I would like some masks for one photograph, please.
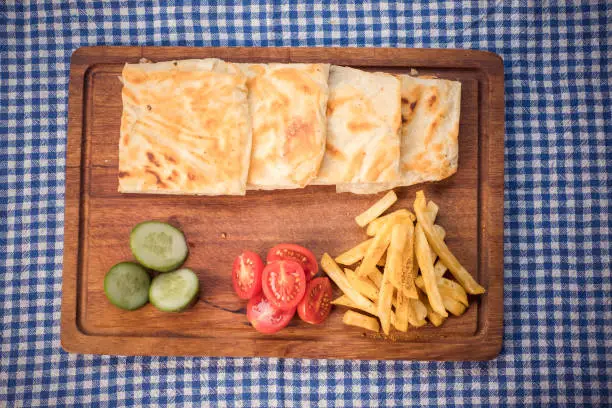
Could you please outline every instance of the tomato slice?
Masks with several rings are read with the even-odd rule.
[[[280,309],[287,310],[295,308],[303,297],[306,289],[306,280],[303,268],[299,263],[289,260],[281,260],[267,264],[264,269],[262,282],[264,294],[271,304]]]
[[[250,251],[245,251],[234,260],[232,271],[232,278],[234,290],[241,299],[249,299],[261,292],[262,286],[262,274],[264,267],[263,262],[258,254]]]
[[[309,283],[304,297],[297,307],[298,314],[303,321],[313,324],[320,324],[325,320],[331,311],[332,291],[332,287],[329,278],[321,277],[311,280]]]
[[[306,248],[295,244],[279,244],[268,251],[267,258],[267,263],[280,260],[292,260],[299,263],[302,267],[305,273],[307,280],[309,280],[318,273],[318,263],[316,258],[312,252]]]
[[[247,318],[255,329],[262,333],[269,334],[277,332],[286,326],[295,314],[295,308],[288,310],[281,310],[272,305],[262,294],[257,294],[250,299],[247,305]]]

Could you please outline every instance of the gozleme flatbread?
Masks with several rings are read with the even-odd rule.
[[[122,72],[123,92],[123,110],[119,148],[119,191],[125,193],[189,194],[202,195],[245,195],[251,147],[251,132],[247,98],[246,78],[235,65],[216,59],[204,59],[138,64],[126,64]]]
[[[401,117],[400,81],[394,76],[383,73],[371,73],[346,67],[332,66],[330,70],[329,83],[329,97],[327,109],[327,137],[326,152],[315,184],[337,184],[337,192],[373,193],[384,190],[381,184],[396,181],[399,176],[399,165],[400,149],[399,132]]]
[[[396,182],[373,185],[352,185],[350,191],[357,193],[371,193],[373,189],[386,190],[399,186],[408,186],[424,182],[441,180],[455,173],[458,166],[458,141],[461,95],[461,82],[429,78],[420,78],[407,75],[400,75],[402,90],[402,109],[400,177]],[[337,191],[341,191],[344,186],[339,186]]]
[[[401,165],[401,182],[396,185],[408,186],[426,181],[434,181],[441,180],[455,173],[458,166],[458,142],[461,96],[461,82],[438,79],[413,77],[408,75],[401,75],[402,91]]]
[[[238,64],[248,77],[249,105],[253,134],[253,143],[248,180],[248,189],[283,189],[304,187],[316,177],[325,151],[326,127],[325,111],[328,97],[328,86],[329,64],[287,64],[273,63],[271,64]]]

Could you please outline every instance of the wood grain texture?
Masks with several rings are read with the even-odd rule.
[[[503,333],[503,274],[504,100],[503,63],[498,56],[485,52],[466,50],[290,48],[93,47],[79,48],[72,56],[70,77],[64,259],[61,328],[62,346],[70,352],[127,355],[262,356],[317,358],[469,360],[493,359],[500,351]],[[459,169],[456,175],[441,182],[397,189],[399,199],[392,209],[412,206],[416,190],[424,188],[428,197],[440,205],[439,223],[446,228],[448,246],[487,289],[485,296],[470,299],[472,304],[466,315],[450,318],[439,329],[431,326],[396,334],[392,340],[342,325],[343,308],[335,308],[327,322],[319,326],[306,325],[296,317],[286,329],[275,335],[263,335],[250,328],[245,315],[245,304],[232,293],[230,273],[232,259],[244,249],[252,249],[264,257],[268,248],[280,242],[298,243],[311,249],[319,259],[324,251],[336,255],[366,238],[365,232],[356,225],[352,218],[380,197],[336,194],[334,186],[311,186],[301,190],[248,192],[246,197],[199,197],[118,194],[117,189],[118,142],[121,111],[121,85],[117,78],[125,62],[137,62],[142,56],[155,61],[174,59],[216,57],[238,62],[327,62],[374,71],[409,73],[411,69],[462,82]],[[201,284],[200,300],[188,311],[178,314],[161,313],[150,305],[131,313],[114,308],[104,297],[102,281],[109,268],[120,261],[133,259],[127,242],[132,225],[150,219],[164,220],[184,230],[191,251],[186,264],[198,274]]]

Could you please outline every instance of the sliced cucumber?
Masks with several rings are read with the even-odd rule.
[[[188,247],[184,236],[182,232],[176,228],[166,223],[155,221],[148,221],[137,224],[133,229],[130,235],[130,246],[133,254],[138,261],[145,267],[161,272],[167,272],[178,268],[184,261],[188,253]]]
[[[191,305],[197,298],[199,290],[199,282],[197,277],[193,271],[187,268],[183,268],[176,271],[162,274],[155,277],[152,282],[149,291],[149,298],[152,304],[161,311],[172,312],[177,312],[185,309]]]
[[[147,303],[149,295],[149,289],[151,280],[149,275],[143,267],[135,263],[129,262],[122,262],[113,266],[106,275],[104,281],[104,290],[106,295],[110,302],[121,309],[130,310],[138,309]]]

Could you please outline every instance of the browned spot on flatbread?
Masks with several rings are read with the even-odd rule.
[[[418,100],[416,100],[410,103],[410,110],[413,111],[414,111],[417,105]]]
[[[196,178],[197,178],[195,174],[191,172],[188,172],[188,179],[192,181],[196,180]]]
[[[296,90],[298,90],[306,94],[315,94],[318,90],[317,84],[305,75],[302,74],[298,69],[294,68],[283,68],[277,70],[272,73],[272,76],[282,81],[292,83]]]
[[[146,152],[147,159],[153,164],[157,167],[160,167],[160,163],[157,160],[155,156],[152,152]]]
[[[177,163],[176,159],[171,155],[166,153],[164,153],[164,158],[168,161],[175,164]],[[173,171],[174,173],[174,170]]]
[[[330,98],[327,105],[327,115],[331,115],[337,108],[346,103],[350,102],[353,98],[352,96],[347,96],[349,97],[338,97]]]
[[[366,132],[376,128],[376,124],[369,122],[364,121],[362,122],[358,122],[352,121],[347,124],[348,129],[352,132]]]
[[[162,181],[159,175],[154,171],[150,169],[145,169],[144,171],[149,174],[150,174],[155,177],[157,186],[161,187],[162,188],[166,188],[168,187],[166,183]]]
[[[432,122],[427,131],[426,135],[424,139],[424,144],[426,148],[431,142],[433,138],[435,131],[439,124],[438,118]]]
[[[333,157],[343,160],[345,156],[344,155],[343,153],[330,143],[326,143],[326,149],[325,154],[328,154]]]
[[[131,173],[123,171],[119,171],[118,173],[118,177],[121,178],[129,177]]]
[[[437,143],[433,145],[432,144],[432,149],[436,152],[441,152],[443,147],[442,143]]]
[[[292,161],[293,156],[298,156],[306,152],[311,152],[314,138],[314,121],[306,121],[299,119],[294,119],[287,125],[285,136],[285,141],[283,147],[283,154],[288,160]]]
[[[435,103],[436,103],[437,99],[437,95],[434,94],[429,98],[427,103],[430,108],[433,108]]]
[[[129,134],[125,133],[123,137],[123,144],[126,146],[130,145],[129,144],[130,138]]]

